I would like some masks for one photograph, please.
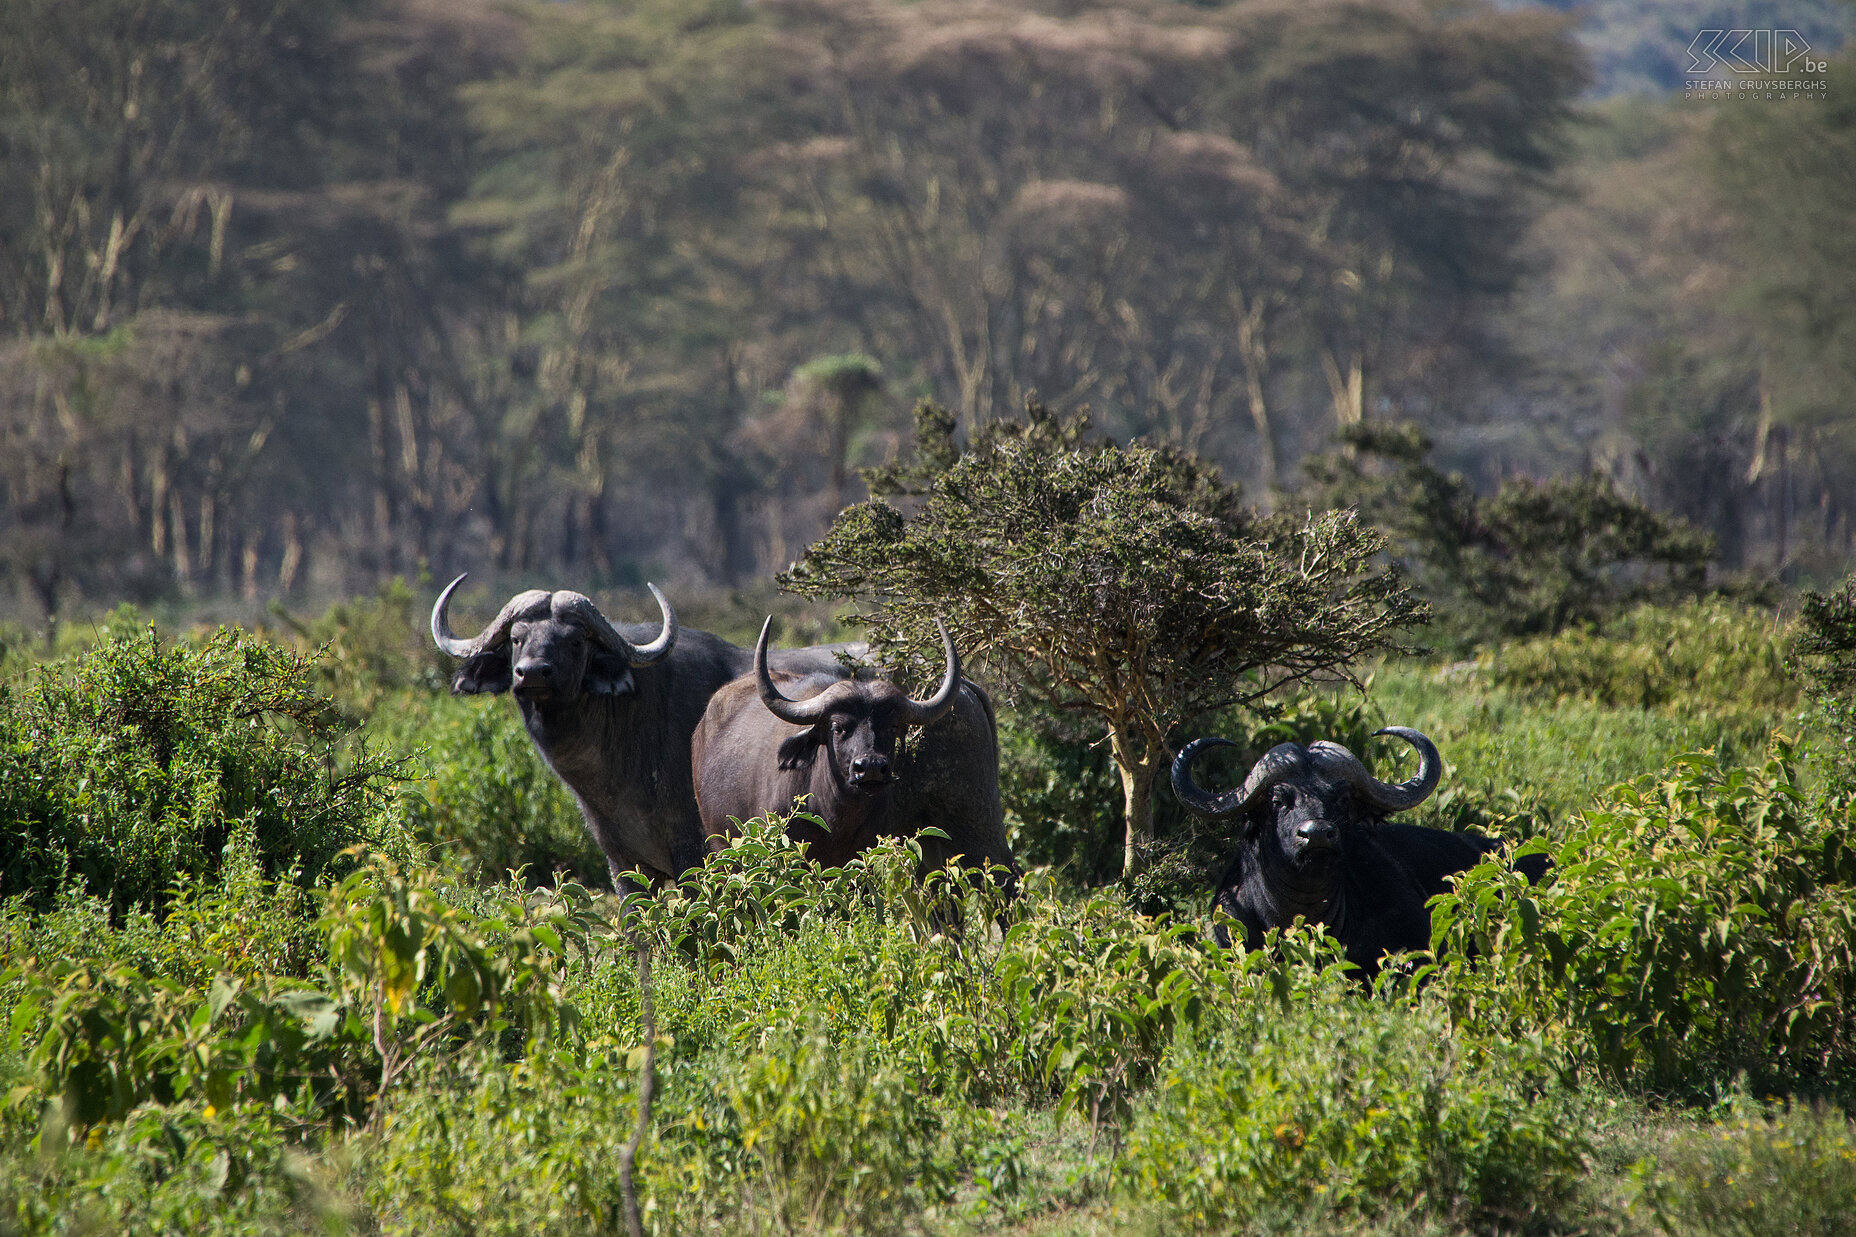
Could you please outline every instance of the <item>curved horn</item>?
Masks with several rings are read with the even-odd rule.
[[[932,697],[924,701],[909,699],[906,705],[908,720],[911,724],[925,727],[939,720],[951,710],[955,702],[960,683],[961,671],[959,659],[953,643],[943,623],[937,618],[936,625],[942,640],[946,667],[942,683]]]
[[[1375,807],[1387,812],[1403,811],[1418,806],[1434,792],[1441,778],[1442,762],[1436,747],[1422,732],[1406,727],[1387,727],[1375,732],[1375,736],[1390,735],[1409,742],[1419,753],[1419,769],[1411,779],[1395,785],[1373,777],[1349,750],[1340,745],[1324,742],[1313,745],[1312,750],[1318,749],[1323,760],[1335,773],[1351,784],[1355,792]]]
[[[553,595],[552,607],[555,618],[575,620],[582,624],[608,649],[625,654],[633,667],[651,664],[666,655],[674,644],[678,630],[675,615],[664,595],[654,585],[650,587],[664,615],[664,628],[655,640],[645,645],[634,645],[615,628],[589,596],[569,590],[560,590]]]
[[[1237,746],[1229,740],[1217,737],[1208,737],[1193,741],[1181,750],[1172,765],[1172,783],[1176,798],[1193,813],[1209,820],[1229,819],[1250,807],[1263,793],[1302,767],[1305,760],[1304,749],[1293,743],[1278,744],[1258,760],[1239,788],[1218,795],[1204,790],[1191,779],[1191,766],[1200,751],[1216,746]]]
[[[467,658],[507,642],[510,627],[517,618],[538,606],[546,606],[550,594],[542,590],[526,590],[510,599],[495,618],[474,639],[466,640],[456,637],[450,629],[448,621],[448,605],[452,596],[469,574],[464,572],[442,591],[434,606],[431,618],[431,631],[437,647],[453,657]]]
[[[661,634],[648,644],[634,646],[632,653],[632,662],[634,666],[648,665],[659,660],[670,652],[676,641],[679,629],[676,614],[664,593],[654,584],[647,582],[647,587],[659,606],[663,621]]]
[[[828,707],[828,691],[803,701],[794,701],[784,697],[772,681],[767,665],[767,647],[771,623],[770,614],[765,621],[755,649],[754,669],[760,698],[770,712],[782,720],[796,725],[811,725],[825,715]]]

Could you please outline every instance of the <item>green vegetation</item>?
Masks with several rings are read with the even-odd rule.
[[[1430,458],[1434,444],[1413,424],[1380,423],[1350,427],[1339,436],[1342,449],[1305,460],[1313,503],[1318,508],[1356,505],[1365,519],[1386,531],[1395,555],[1410,566],[1418,586],[1435,605],[1443,628],[1459,637],[1553,635],[1574,626],[1596,626],[1637,601],[1697,594],[1715,550],[1710,538],[1619,493],[1610,479],[1600,475],[1536,482],[1527,478],[1506,480],[1494,494],[1482,497],[1461,475],[1443,472]]]
[[[135,837],[138,867],[26,866],[0,917],[0,1231],[476,1233],[621,1230],[629,1184],[650,1233],[1150,1232],[1482,1233],[1837,1232],[1848,1214],[1856,1133],[1847,1116],[1856,905],[1849,802],[1816,748],[1751,732],[1801,724],[1796,694],[1763,678],[1794,655],[1790,628],[1759,612],[1714,602],[1633,611],[1606,631],[1491,648],[1480,663],[1381,663],[1363,699],[1313,691],[1228,722],[1246,757],[1283,738],[1339,737],[1374,759],[1366,733],[1382,719],[1427,727],[1452,763],[1445,791],[1418,819],[1487,829],[1553,852],[1556,872],[1537,890],[1488,865],[1438,905],[1440,968],[1362,991],[1325,940],[1297,930],[1255,954],[1210,945],[1201,869],[1221,848],[1161,811],[1162,860],[1143,882],[1087,888],[1119,866],[1090,867],[1099,825],[1119,822],[1117,781],[1102,754],[1008,713],[1006,790],[1022,855],[1069,860],[1027,876],[1016,896],[958,869],[917,882],[915,854],[895,844],[822,872],[771,821],[683,880],[627,904],[547,874],[573,865],[579,825],[503,706],[451,700],[388,651],[410,648],[418,617],[370,602],[299,626],[337,641],[317,660],[225,631],[173,645],[132,626],[14,681],[6,706],[36,737],[8,745],[8,787],[66,787],[30,802],[70,803],[83,753],[143,753],[140,795],[97,792],[83,832],[44,837]],[[620,1166],[637,1114],[644,1043],[635,941],[651,949],[655,1102],[631,1181]],[[192,811],[156,810],[160,743],[197,797]],[[1673,757],[1711,735],[1717,755]]]
[[[114,910],[165,908],[176,880],[215,878],[228,846],[248,847],[266,875],[316,884],[350,845],[392,848],[391,830],[379,813],[397,761],[368,752],[313,685],[308,662],[290,651],[232,632],[221,632],[198,646],[163,643],[151,628],[138,634],[113,633],[67,666],[45,667],[28,686],[0,688],[0,894],[44,900],[72,881],[109,902]]]

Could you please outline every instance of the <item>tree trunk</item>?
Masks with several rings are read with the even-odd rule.
[[[1144,752],[1136,754],[1137,735],[1123,725],[1111,725],[1111,751],[1121,778],[1124,797],[1124,877],[1132,876],[1144,866],[1146,854],[1153,840],[1151,792],[1157,769],[1153,758]]]
[[[1361,359],[1356,351],[1343,374],[1333,350],[1324,349],[1322,353],[1323,368],[1328,382],[1338,428],[1343,429],[1362,423],[1364,408],[1363,375]]]
[[[1240,354],[1244,367],[1247,404],[1260,444],[1260,469],[1262,485],[1266,491],[1274,489],[1278,482],[1279,462],[1263,382],[1268,364],[1268,353],[1264,342],[1262,318],[1264,307],[1260,297],[1246,301],[1240,289],[1233,295],[1239,312],[1237,334]]]

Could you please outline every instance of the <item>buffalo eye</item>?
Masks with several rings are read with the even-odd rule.
[[[852,731],[852,726],[850,722],[846,720],[835,720],[832,727],[835,734],[841,737],[848,735]]]
[[[1272,790],[1272,804],[1279,809],[1293,808],[1298,798],[1295,789],[1288,785],[1279,785]]]

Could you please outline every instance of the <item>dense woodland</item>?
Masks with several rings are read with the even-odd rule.
[[[1850,240],[1851,121],[1841,60],[1827,96],[1735,109],[1627,92],[1680,58],[1687,12],[1599,6],[1583,39],[1552,10],[1412,3],[1007,3],[1000,0],[560,3],[290,0],[225,10],[180,0],[10,0],[0,23],[0,573],[20,621],[114,602],[345,594],[426,564],[606,586],[651,576],[692,588],[754,581],[792,559],[861,488],[857,468],[895,458],[916,398],[937,398],[969,432],[1038,395],[1059,413],[1088,405],[1100,431],[1198,451],[1265,505],[1298,505],[1302,459],[1356,423],[1416,421],[1472,484],[1591,471],[1716,535],[1725,570],[1826,577],[1850,547]],[[1831,47],[1840,14],[1809,6],[1785,19]]]

